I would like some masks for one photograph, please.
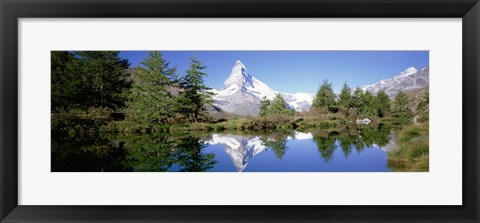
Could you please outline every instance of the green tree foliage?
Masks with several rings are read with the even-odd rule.
[[[78,67],[75,66],[76,60],[73,55],[73,54],[67,51],[51,51],[51,106],[52,112],[60,110],[65,110],[69,109],[75,105],[79,105],[83,99],[83,97],[79,97],[81,92],[81,87],[82,81],[79,77]]]
[[[364,116],[376,116],[377,114],[377,108],[375,105],[375,96],[371,93],[368,90],[366,93],[365,91],[364,97],[363,95],[361,114]]]
[[[332,83],[328,82],[326,79],[320,87],[316,94],[316,96],[311,106],[315,109],[322,109],[327,111],[331,111],[335,110],[336,106],[335,97],[334,91],[333,93]]]
[[[265,96],[261,102],[260,101],[259,111],[259,115],[262,117],[266,116],[268,113],[268,109],[270,106],[270,100],[268,100]]]
[[[100,131],[105,125],[112,121],[112,112],[119,111],[125,106],[126,92],[130,87],[131,83],[128,79],[128,74],[126,71],[129,65],[129,61],[119,58],[119,52],[113,51],[97,52],[99,51],[82,51],[78,52],[58,51],[52,51],[51,54],[51,122],[52,138],[70,137],[84,135],[94,135]]]
[[[169,68],[169,62],[164,59],[161,53],[157,51],[152,51],[144,60],[133,75],[134,82],[131,91],[130,97],[128,103],[128,118],[131,120],[141,124],[166,124],[174,114],[174,100],[170,88],[172,81],[168,77],[175,73],[175,69]]]
[[[387,94],[382,90],[378,91],[375,98],[375,105],[377,110],[377,114],[379,117],[383,117],[389,113],[391,107],[390,100]]]
[[[409,107],[410,103],[410,99],[403,91],[399,91],[395,97],[392,103],[392,114],[391,112],[390,118],[396,122],[394,123],[402,124],[406,124],[411,122],[412,120],[413,114]]]
[[[211,105],[213,101],[212,97],[213,93],[209,91],[212,88],[207,87],[204,82],[204,77],[208,76],[204,71],[205,67],[202,62],[195,58],[191,58],[191,62],[190,67],[185,76],[181,79],[180,84],[182,89],[177,100],[178,106],[178,111],[190,120],[190,121],[197,122],[202,119],[204,119],[208,116],[207,112],[206,105]]]
[[[63,110],[68,110],[73,108],[86,110],[92,107],[104,107],[112,110],[116,110],[125,106],[126,93],[130,86],[130,82],[126,70],[129,65],[128,60],[119,58],[119,52],[115,51],[82,51],[71,53],[67,51],[52,51],[51,56],[52,88],[51,92],[52,106],[52,112]]]
[[[127,59],[120,59],[118,51],[79,51],[74,54],[78,58],[76,66],[79,71],[80,78],[82,79],[81,88],[80,96],[83,100],[82,105],[88,107],[105,107],[116,110],[125,106],[126,92],[130,87],[131,84],[128,78],[127,68],[129,67],[129,63]]]
[[[364,105],[363,106],[364,101],[363,100],[364,94],[362,89],[358,87],[357,87],[354,92],[352,98],[352,106],[356,108],[358,113],[361,113],[361,109],[362,109]]]
[[[399,91],[396,95],[393,102],[393,108],[392,108],[394,112],[409,112],[410,110],[408,106],[409,106],[410,100],[406,94],[402,91]]]
[[[362,94],[358,92],[359,98],[358,96],[359,100],[355,103],[357,103],[359,107],[358,109],[360,114],[370,117],[373,116],[383,117],[389,113],[390,109],[390,100],[387,94],[382,90],[381,90],[375,95],[374,95],[368,91],[363,94]]]
[[[339,95],[338,104],[339,107],[346,111],[353,106],[353,99],[351,89],[347,84],[348,83],[344,83],[344,84]]]
[[[292,109],[290,109],[288,105],[280,94],[277,94],[273,100],[272,100],[271,104],[268,109],[268,115],[284,115],[291,116],[295,115],[295,111]]]
[[[270,116],[291,116],[295,115],[295,111],[293,109],[289,108],[289,106],[285,101],[281,95],[282,94],[277,94],[273,100],[271,101],[265,98],[260,102],[259,114],[261,117]]]

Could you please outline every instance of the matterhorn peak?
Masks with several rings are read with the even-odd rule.
[[[414,67],[410,67],[408,68],[402,72],[401,72],[399,76],[409,76],[416,73],[417,71],[418,70]]]
[[[233,85],[235,85],[239,87],[241,87],[245,85],[249,85],[253,88],[253,83],[252,76],[248,73],[247,69],[243,63],[239,60],[237,60],[234,67],[232,69],[230,76],[226,79],[224,83],[224,87],[225,89]]]
[[[244,64],[239,60],[237,60],[235,64],[235,66],[240,66],[244,68],[245,68]]]
[[[266,84],[249,74],[244,64],[239,60],[237,60],[228,78],[225,80],[223,89],[217,91],[214,97],[216,106],[224,111],[243,116],[254,116],[258,115],[260,102],[265,98],[272,100],[277,94],[281,94],[284,99],[289,105],[299,111],[309,111],[314,96],[306,93],[300,93],[292,94],[275,91]]]

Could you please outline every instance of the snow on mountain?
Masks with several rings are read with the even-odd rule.
[[[415,67],[410,67],[403,71],[399,74],[391,78],[382,80],[374,84],[370,85],[366,85],[361,88],[365,91],[368,91],[374,93],[376,93],[381,90],[385,91],[387,95],[391,97],[395,96],[397,92],[401,90],[404,91],[411,91],[419,89],[425,87],[429,85],[429,68],[428,66],[418,71]]]
[[[408,68],[404,71],[399,74],[398,76],[401,77],[407,77],[416,73],[417,71],[417,69],[413,67],[410,67]]]
[[[211,91],[215,94],[214,98],[215,102],[214,105],[225,111],[244,116],[249,115],[254,116],[258,114],[260,101],[265,97],[270,100],[271,100],[279,93],[283,96],[284,100],[293,108],[297,111],[302,111],[309,110],[313,101],[314,95],[306,93],[294,93],[296,94],[283,93],[273,90],[266,84],[252,76],[248,72],[246,67],[241,61],[237,60],[233,68],[229,77],[225,80],[223,89]]]

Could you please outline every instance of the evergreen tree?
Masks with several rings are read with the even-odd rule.
[[[52,112],[60,110],[67,110],[79,104],[83,101],[83,97],[80,97],[81,91],[82,79],[80,78],[79,73],[75,66],[76,62],[74,56],[70,52],[66,51],[51,51],[51,106]]]
[[[357,87],[354,92],[352,98],[352,106],[357,109],[357,113],[361,113],[362,112],[363,104],[363,100],[364,94],[362,89],[358,87]]]
[[[362,103],[361,114],[365,116],[373,116],[377,115],[377,107],[375,104],[375,96],[368,91],[366,91],[363,97]]]
[[[406,94],[402,91],[399,91],[396,95],[393,102],[393,111],[396,112],[406,112],[410,111],[409,107],[408,106],[410,102],[410,100]]]
[[[260,103],[259,111],[259,115],[262,117],[266,116],[268,114],[268,110],[270,106],[270,100],[268,100],[265,96],[262,101]]]
[[[82,105],[88,107],[106,107],[115,110],[124,107],[127,95],[126,96],[126,91],[130,88],[131,84],[128,79],[129,75],[127,72],[129,65],[128,59],[120,59],[118,51],[80,51],[75,53],[75,55],[78,59],[76,64],[80,77],[82,80],[82,89],[80,98],[83,100]]]
[[[212,97],[213,93],[208,90],[212,89],[206,86],[203,79],[208,75],[203,71],[206,67],[202,63],[202,62],[195,58],[191,58],[191,62],[190,67],[186,74],[181,81],[182,92],[180,94],[178,99],[179,105],[179,110],[184,116],[188,117],[190,121],[197,122],[202,118],[206,117],[207,111],[205,106],[213,103]]]
[[[290,109],[288,105],[280,94],[277,94],[273,100],[272,100],[271,104],[268,109],[268,115],[284,115],[293,116],[295,113],[295,111]]]
[[[52,111],[64,110],[68,110],[73,108],[85,110],[92,108],[104,107],[113,110],[125,107],[126,92],[130,86],[130,81],[128,81],[128,74],[126,71],[129,65],[128,60],[119,58],[119,52],[113,51],[83,51],[71,53],[67,51],[52,51],[51,56],[52,88],[51,92],[52,106]]]
[[[333,84],[327,81],[329,80],[325,80],[318,91],[314,100],[311,106],[315,109],[319,109],[330,110],[330,111],[334,110],[335,106],[336,106],[335,99],[335,95],[333,91],[332,85]]]
[[[380,92],[377,92],[375,99],[376,100],[375,105],[377,109],[377,115],[380,117],[384,117],[390,110],[391,105],[390,104],[390,100],[387,94],[382,90],[378,91]]]
[[[175,69],[169,68],[169,62],[164,59],[161,53],[157,51],[153,51],[141,62],[141,66],[137,68],[136,72],[133,74],[134,82],[131,92],[128,104],[128,118],[136,122],[147,124],[162,124],[167,123],[169,118],[173,116],[174,112],[174,101],[169,88],[172,82],[167,76],[175,73]]]
[[[348,111],[349,108],[353,106],[353,101],[351,89],[347,84],[346,82],[345,82],[341,90],[339,97],[338,103],[339,107],[341,107],[346,111]]]

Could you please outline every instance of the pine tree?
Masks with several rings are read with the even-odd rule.
[[[389,112],[391,107],[390,100],[387,94],[382,90],[378,91],[375,98],[376,101],[375,106],[376,104],[377,111],[377,115],[380,117],[384,117]]]
[[[130,64],[127,59],[120,59],[118,51],[79,51],[74,54],[78,58],[76,66],[82,79],[82,86],[81,97],[83,101],[82,104],[88,107],[106,107],[115,110],[124,107],[127,95],[126,94],[127,90],[132,86],[128,79],[129,75],[127,71]]]
[[[59,109],[68,110],[72,108],[86,110],[93,108],[103,107],[112,110],[117,110],[125,106],[126,92],[130,87],[130,82],[126,70],[129,65],[128,60],[119,58],[119,52],[115,51],[81,51],[71,53],[67,51],[51,51],[52,93],[52,111],[58,111]]]
[[[376,116],[377,114],[377,107],[375,104],[375,96],[371,93],[368,91],[366,91],[363,97],[362,103],[361,114],[364,116]]]
[[[262,117],[266,116],[268,114],[268,110],[270,106],[270,100],[268,100],[265,96],[262,101],[260,103],[259,111],[259,115]]]
[[[168,122],[168,119],[172,117],[174,113],[174,101],[169,89],[172,82],[167,76],[175,73],[175,69],[169,68],[169,62],[164,59],[161,53],[157,51],[153,51],[141,62],[141,66],[137,68],[136,72],[133,74],[134,82],[131,92],[128,104],[128,118],[136,122],[144,124],[164,124]]]
[[[346,82],[345,82],[342,88],[339,96],[338,105],[344,109],[342,110],[348,111],[349,108],[352,107],[353,103],[351,88],[348,86]]]
[[[180,94],[178,98],[178,102],[180,103],[179,108],[180,113],[189,118],[189,120],[193,122],[197,122],[201,119],[207,116],[207,111],[205,106],[213,103],[212,97],[213,93],[209,91],[212,88],[207,87],[204,82],[203,78],[208,75],[203,71],[206,67],[197,59],[193,57],[191,61],[190,67],[186,74],[181,81],[182,92]]]
[[[295,113],[295,111],[290,109],[289,108],[288,104],[285,101],[281,95],[282,94],[277,94],[273,100],[272,100],[271,104],[268,109],[268,115],[284,115],[293,116]]]
[[[83,97],[80,97],[81,91],[82,79],[80,78],[78,70],[76,70],[75,63],[74,55],[67,51],[51,51],[51,106],[52,112],[60,110],[67,110],[75,106],[79,106],[79,104],[83,101]]]
[[[363,104],[363,100],[364,94],[362,89],[358,87],[357,87],[354,92],[352,98],[352,106],[357,109],[357,113],[361,113],[362,112]]]
[[[409,107],[408,106],[410,102],[410,100],[406,94],[402,91],[399,91],[396,95],[393,102],[393,111],[396,112],[406,112],[410,111]]]
[[[332,85],[333,84],[327,81],[329,80],[325,80],[318,91],[314,100],[311,106],[315,109],[321,109],[328,110],[332,111],[336,105],[335,100],[335,95],[333,91]]]

